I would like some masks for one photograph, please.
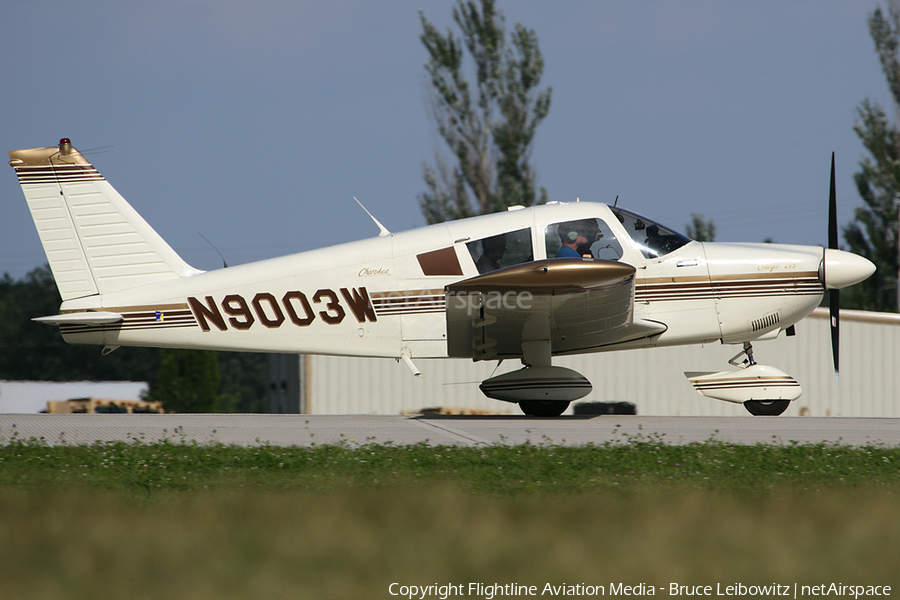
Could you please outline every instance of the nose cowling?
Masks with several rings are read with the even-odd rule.
[[[819,280],[826,289],[839,289],[850,286],[865,280],[875,272],[876,268],[874,264],[866,258],[852,253],[834,249],[825,249],[823,259],[820,264],[818,272]]]

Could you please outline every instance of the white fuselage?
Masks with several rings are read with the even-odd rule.
[[[546,205],[440,224],[395,234],[64,302],[60,313],[97,310],[123,314],[122,326],[62,325],[62,332],[67,342],[97,344],[112,347],[127,345],[385,357],[448,357],[444,287],[480,274],[469,242],[520,229],[522,239],[530,238],[532,260],[547,259],[555,224],[580,219],[600,219],[608,228],[596,257],[621,261],[636,267],[633,318],[665,324],[665,332],[645,339],[595,348],[590,351],[714,342],[737,343],[771,336],[806,317],[820,302],[824,289],[817,274],[824,255],[822,247],[690,242],[658,257],[642,252],[644,231],[603,204],[577,203]]]

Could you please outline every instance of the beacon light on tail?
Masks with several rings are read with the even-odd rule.
[[[829,291],[832,318],[835,371],[838,367],[839,289],[866,279],[875,269],[867,259],[838,250],[833,182],[830,199],[828,248],[766,244],[700,243],[634,212],[614,206],[584,202],[557,203],[455,221],[395,234],[379,224],[379,237],[205,273],[188,265],[64,137],[57,146],[9,152],[63,301],[58,314],[35,319],[59,327],[66,342],[101,345],[105,353],[124,345],[395,358],[420,377],[416,359],[452,357],[483,361],[520,360],[522,368],[485,380],[480,387],[487,396],[519,405],[528,416],[559,416],[571,402],[592,392],[605,393],[578,373],[551,363],[561,355],[718,342],[741,345],[746,359],[733,371],[687,374],[697,391],[712,398],[743,403],[751,414],[780,415],[800,393],[800,384],[779,369],[754,362],[751,341],[773,338],[806,317]]]

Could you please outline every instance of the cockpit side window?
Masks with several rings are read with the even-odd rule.
[[[544,233],[547,258],[570,258],[588,257],[611,260],[619,260],[622,256],[622,248],[619,242],[607,225],[602,219],[592,219],[588,218],[551,224],[546,227]]]
[[[639,215],[617,208],[610,208],[631,237],[637,248],[645,258],[651,259],[663,256],[683,246],[691,241],[689,238],[669,228]]]
[[[525,228],[469,242],[466,245],[480,275],[508,266],[533,261],[533,254],[531,228]]]

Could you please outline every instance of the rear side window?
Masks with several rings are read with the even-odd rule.
[[[534,260],[532,243],[531,228],[525,228],[469,242],[466,245],[480,275],[502,268]]]

